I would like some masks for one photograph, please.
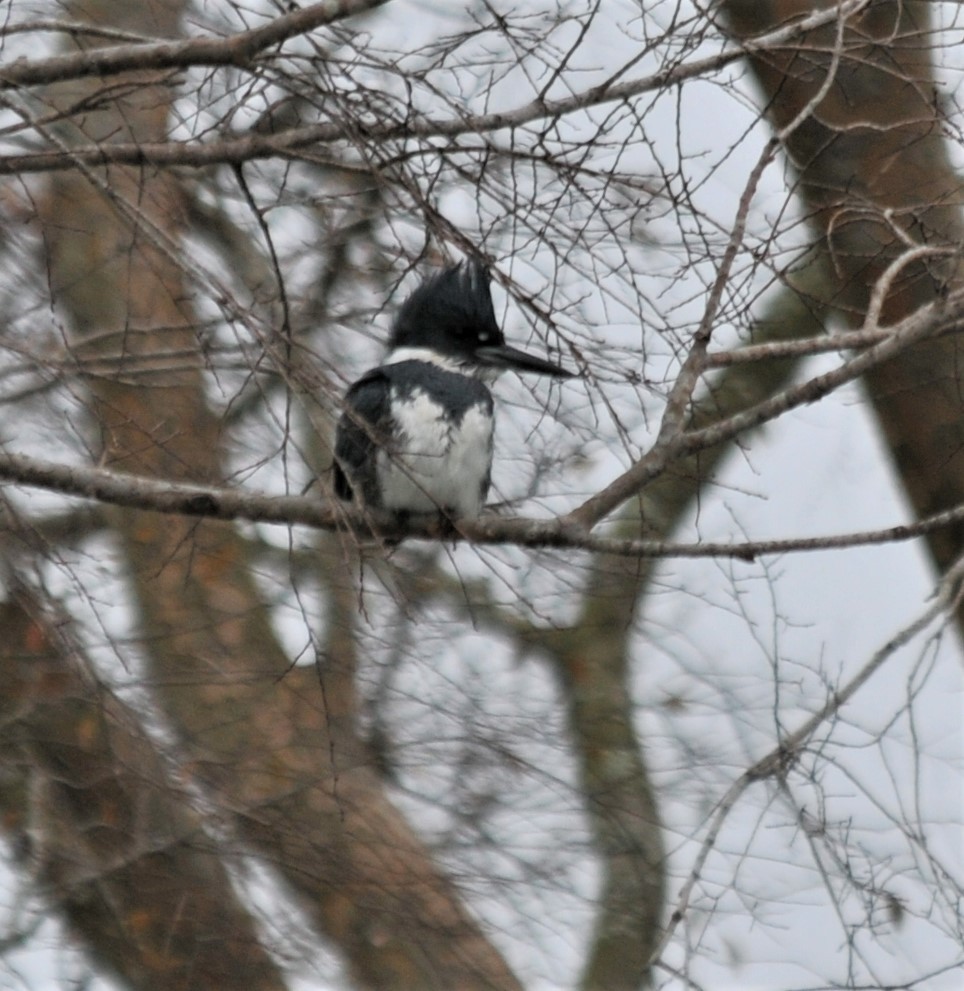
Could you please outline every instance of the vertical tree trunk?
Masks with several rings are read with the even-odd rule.
[[[830,257],[833,280],[826,295],[855,327],[863,323],[875,284],[887,267],[913,244],[951,249],[950,255],[923,259],[903,267],[883,301],[881,323],[894,323],[962,282],[964,269],[959,253],[964,234],[960,200],[960,177],[949,160],[931,59],[931,12],[927,3],[902,0],[877,0],[845,27],[842,57],[828,93],[787,142],[787,151],[799,173],[799,187]],[[960,333],[922,342],[866,375],[866,387],[909,500],[919,517],[964,504],[964,347]],[[774,126],[784,126],[815,98],[832,64],[836,28],[829,26],[813,32],[786,49],[750,59]],[[744,40],[813,10],[810,0],[723,0],[722,7],[734,36]],[[964,549],[964,523],[933,532],[927,539],[936,567],[943,572]],[[959,626],[964,633],[964,611],[958,610]],[[831,8],[834,4],[826,0],[816,6]]]
[[[513,974],[463,906],[456,890],[386,796],[353,730],[355,700],[350,679],[339,679],[340,691],[320,692],[315,670],[294,668],[275,638],[268,612],[249,573],[245,547],[229,525],[118,511],[113,517],[133,583],[152,681],[196,774],[223,807],[236,815],[242,833],[299,893],[308,912],[341,952],[354,979],[364,987],[402,989],[511,989],[518,986]],[[170,173],[113,166],[87,173],[59,173],[49,181],[40,208],[48,252],[51,292],[72,331],[72,346],[82,354],[110,355],[121,371],[114,379],[90,379],[94,428],[102,441],[104,462],[115,469],[171,479],[220,480],[219,424],[205,403],[201,364],[171,372],[162,358],[164,351],[198,351],[189,264],[177,254],[184,231],[179,188]],[[85,141],[161,140],[167,133],[172,89],[131,73],[129,90],[113,89],[63,133]],[[77,4],[76,17],[151,35],[176,33],[182,2],[143,4],[106,0]],[[47,98],[56,106],[71,107],[100,88],[96,79],[52,87]],[[124,358],[157,359],[157,374],[124,380]]]
[[[276,965],[260,943],[253,919],[235,894],[215,840],[206,835],[186,793],[176,788],[134,713],[89,677],[90,662],[72,645],[62,624],[55,624],[25,587],[20,587],[0,605],[0,764],[3,768],[0,803],[6,831],[17,838],[17,846],[98,966],[133,987],[169,991],[237,987],[261,991],[283,991],[286,985]]]

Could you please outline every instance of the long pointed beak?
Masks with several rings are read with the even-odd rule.
[[[519,372],[533,372],[563,378],[575,377],[573,373],[560,366],[507,345],[478,348],[475,353],[476,357],[484,364],[494,368],[502,368]]]

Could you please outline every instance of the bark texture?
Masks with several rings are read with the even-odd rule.
[[[855,327],[864,322],[877,282],[890,264],[916,244],[946,249],[949,253],[912,262],[900,270],[883,299],[881,322],[891,324],[960,285],[964,276],[959,247],[964,239],[960,177],[950,162],[932,61],[931,9],[928,3],[878,0],[847,22],[838,47],[834,25],[814,31],[786,49],[750,59],[773,125],[782,127],[814,101],[829,71],[834,73],[831,87],[787,141],[786,151],[799,173],[799,187],[832,265],[826,296]],[[866,387],[912,508],[919,518],[964,504],[964,391],[961,386],[964,341],[958,332],[920,343],[865,376]],[[721,5],[734,36],[746,39],[812,11],[815,4],[801,0],[725,0]],[[964,549],[964,523],[932,533],[927,540],[937,570],[943,573]],[[964,633],[964,612],[958,611],[958,625]],[[833,7],[827,0],[817,7]]]
[[[173,991],[241,986],[258,991],[282,991],[286,986],[278,967],[262,946],[248,909],[240,903],[224,866],[218,842],[206,833],[186,791],[177,787],[140,724],[139,717],[90,676],[90,663],[72,644],[62,623],[55,623],[26,588],[21,587],[0,606],[0,766],[3,770],[0,797],[4,826],[22,860],[36,875],[96,964],[133,987]]]

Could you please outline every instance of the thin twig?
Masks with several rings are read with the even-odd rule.
[[[366,124],[365,141],[383,146],[393,140],[456,137],[522,127],[535,121],[561,117],[603,104],[631,100],[646,93],[661,91],[719,70],[753,54],[784,46],[802,34],[863,8],[868,0],[842,4],[839,10],[821,11],[713,56],[692,60],[642,77],[593,87],[555,100],[535,99],[514,109],[476,114],[462,112],[446,119],[408,115],[403,121]],[[289,129],[276,134],[249,133],[210,141],[171,141],[77,146],[69,156],[58,150],[0,156],[0,175],[45,172],[74,167],[78,161],[89,165],[150,163],[155,166],[205,167],[214,164],[233,164],[267,158],[296,156],[302,148],[344,141],[345,123],[336,121]],[[224,39],[202,39],[159,45],[119,46],[34,62],[19,62],[0,70],[0,89],[48,83],[64,79],[142,69],[187,68],[198,65],[241,65],[265,45],[265,27],[253,40],[250,31]],[[293,14],[277,20],[278,28],[271,37],[277,42],[308,30],[305,20],[293,22]],[[346,3],[332,6],[367,10],[379,5],[376,1]],[[326,5],[318,4],[297,13],[304,14]]]
[[[939,299],[919,309],[893,328],[893,332],[867,350],[844,361],[837,368],[788,388],[746,410],[704,428],[687,432],[670,444],[652,448],[633,465],[602,490],[588,499],[564,518],[565,524],[581,529],[601,519],[653,479],[661,475],[675,458],[712,447],[802,405],[815,402],[919,341],[938,333],[964,316],[964,290],[959,290],[944,299]]]
[[[833,693],[822,707],[737,778],[718,802],[692,867],[682,887],[662,937],[649,962],[654,962],[666,949],[690,905],[695,887],[699,881],[708,858],[716,844],[723,826],[743,794],[755,783],[785,774],[787,769],[817,729],[836,715],[897,651],[937,620],[953,613],[964,594],[964,555],[955,562],[942,579],[932,603],[919,617],[888,640],[845,685]]]

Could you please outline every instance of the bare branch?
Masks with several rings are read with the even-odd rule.
[[[0,456],[0,480],[113,505],[173,515],[350,531],[362,539],[373,536],[387,540],[417,538],[542,548],[569,548],[626,557],[659,558],[732,558],[749,561],[768,555],[839,549],[910,540],[954,525],[964,520],[964,507],[957,507],[918,521],[886,528],[822,536],[728,542],[680,543],[668,541],[596,536],[568,524],[565,517],[547,520],[484,515],[477,520],[459,520],[453,524],[439,516],[413,517],[403,525],[393,516],[368,510],[362,515],[343,505],[308,497],[276,495],[227,488],[161,481],[100,468],[64,465],[4,451]]]
[[[861,669],[830,697],[822,707],[795,730],[781,739],[778,744],[739,776],[717,803],[693,866],[682,887],[659,945],[651,957],[654,962],[670,943],[676,930],[686,915],[694,889],[701,877],[708,857],[715,847],[724,824],[744,793],[755,783],[785,776],[796,758],[819,727],[835,717],[868,681],[883,668],[899,649],[940,619],[946,624],[964,596],[964,556],[941,579],[933,603],[914,621],[899,631],[874,653]]]
[[[875,345],[889,338],[893,331],[885,328],[876,328],[869,331],[856,331],[837,333],[822,337],[803,340],[776,341],[747,346],[727,351],[710,352],[706,358],[706,368],[721,368],[761,361],[811,356],[864,348]],[[962,327],[951,324],[946,333],[961,333]]]
[[[558,118],[596,106],[633,99],[717,71],[743,58],[749,52],[761,52],[782,47],[801,34],[823,24],[832,23],[863,7],[868,0],[841,4],[840,10],[816,13],[719,54],[684,63],[639,78],[595,86],[560,99],[536,99],[514,109],[478,114],[463,113],[445,120],[407,115],[404,121],[364,125],[361,132],[366,143],[376,145],[400,139],[452,137],[516,128],[541,120]],[[202,142],[114,142],[73,148],[68,156],[62,150],[0,156],[0,175],[48,172],[82,165],[120,164],[199,168],[216,164],[235,164],[272,157],[297,157],[301,150],[343,141],[348,137],[343,122],[323,123],[289,129],[276,134],[251,133]],[[142,69],[182,68],[197,64],[241,65],[261,48],[310,28],[292,29],[295,22],[300,26],[310,12],[320,20],[342,5],[332,2],[313,6],[278,19],[285,23],[273,31],[271,25],[222,40],[201,39],[150,46],[126,46],[91,51],[36,63],[16,63],[0,74],[0,90],[76,77]],[[371,9],[385,0],[357,0],[358,9]]]
[[[0,91],[95,76],[104,77],[124,72],[157,70],[198,66],[244,66],[265,49],[324,26],[382,5],[387,0],[323,0],[273,18],[264,26],[235,34],[225,38],[198,38],[181,41],[147,43],[94,48],[80,52],[36,61],[20,60],[0,68]]]
[[[845,361],[837,368],[789,388],[749,409],[706,427],[684,433],[670,442],[655,445],[635,464],[606,487],[563,518],[567,526],[590,527],[641,489],[647,482],[661,474],[676,456],[709,447],[736,436],[745,430],[771,420],[798,406],[816,401],[888,360],[917,342],[936,334],[959,321],[964,313],[964,290],[958,290],[947,297],[928,304],[909,316],[884,339]]]

